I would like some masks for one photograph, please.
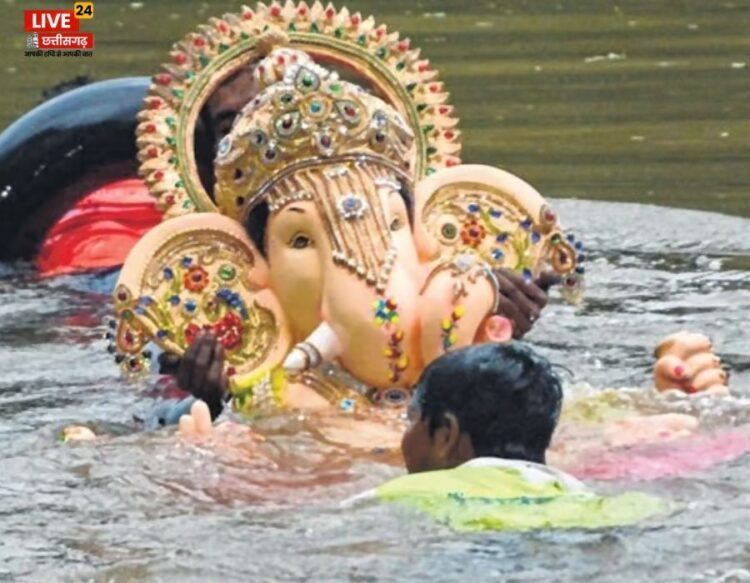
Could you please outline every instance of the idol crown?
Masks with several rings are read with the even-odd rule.
[[[243,109],[229,134],[219,144],[216,162],[216,201],[224,214],[238,218],[243,212],[266,198],[274,183],[298,169],[330,164],[349,159],[382,164],[406,175],[410,174],[410,161],[414,159],[414,135],[399,113],[383,101],[352,84],[338,79],[337,75],[307,61],[287,68],[283,80],[268,87]]]

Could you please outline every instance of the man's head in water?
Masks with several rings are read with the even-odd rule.
[[[252,66],[248,66],[239,70],[222,82],[207,101],[201,113],[201,118],[207,129],[212,139],[212,143],[216,146],[223,137],[228,134],[236,117],[247,104],[258,94],[260,89],[254,75]]]
[[[214,186],[214,173],[213,162],[216,155],[216,148],[223,137],[228,134],[236,117],[241,111],[259,92],[259,87],[253,73],[253,67],[250,65],[237,71],[226,79],[217,87],[209,98],[201,111],[200,117],[201,131],[196,132],[195,154],[199,169],[200,178],[208,193],[212,193]]]
[[[402,439],[402,450],[409,473],[452,468],[477,457],[494,457],[544,463],[546,451],[557,423],[562,402],[562,391],[559,379],[546,359],[536,354],[526,345],[516,342],[508,344],[482,344],[450,352],[430,364],[423,372],[409,410],[410,425]]]

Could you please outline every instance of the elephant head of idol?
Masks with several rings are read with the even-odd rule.
[[[398,402],[432,359],[458,346],[508,338],[508,323],[499,312],[501,290],[495,272],[503,267],[532,278],[547,264],[564,276],[571,291],[581,290],[580,244],[565,237],[541,195],[525,182],[499,169],[460,165],[457,123],[435,74],[408,42],[356,14],[287,3],[280,12],[259,4],[255,12],[214,22],[210,28],[176,46],[175,57],[183,68],[168,67],[169,78],[157,78],[142,115],[138,135],[142,174],[168,218],[136,244],[123,268],[114,295],[117,318],[112,349],[128,374],[147,368],[144,349],[150,342],[181,355],[203,329],[213,331],[224,347],[230,386],[236,393],[252,395],[251,408],[263,405],[266,396],[278,397],[276,377],[311,379],[317,388],[326,385],[323,362],[342,374],[335,379],[359,392]],[[193,156],[192,127],[213,91],[239,68],[252,66],[252,96],[218,146],[211,190],[202,185]],[[261,46],[282,19],[287,22],[289,46],[270,48]],[[321,61],[357,76],[357,85],[343,80]]]
[[[417,253],[411,228],[413,204],[406,186],[412,182],[410,171],[414,158],[414,135],[399,113],[380,99],[318,66],[300,64],[287,67],[283,80],[268,87],[243,110],[229,134],[220,142],[216,162],[216,202],[227,215],[239,207],[239,219],[253,240],[255,263],[263,262],[268,275],[268,288],[278,301],[294,346],[283,362],[287,371],[299,371],[335,359],[351,374],[372,387],[407,386],[422,368],[417,349],[417,300],[420,285]],[[399,340],[390,357],[385,354],[395,337]]]

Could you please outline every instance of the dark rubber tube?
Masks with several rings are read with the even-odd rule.
[[[65,93],[38,106],[20,118],[0,134],[0,261],[33,259],[41,242],[50,227],[83,196],[109,182],[138,175],[135,142],[136,117],[150,82],[149,77],[133,77],[96,82]]]

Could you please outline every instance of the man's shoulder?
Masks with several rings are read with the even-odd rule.
[[[455,468],[407,475],[392,480],[375,489],[375,496],[381,499],[393,499],[407,497],[450,497],[459,499],[476,498],[509,499],[524,497],[550,497],[572,492],[589,493],[588,489],[581,482],[565,473],[543,465],[524,461],[495,458],[477,458]]]

